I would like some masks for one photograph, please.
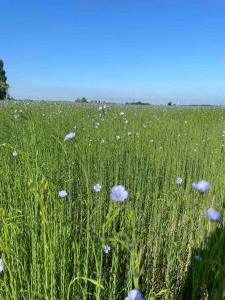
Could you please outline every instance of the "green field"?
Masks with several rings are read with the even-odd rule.
[[[223,108],[203,108],[114,106],[99,110],[99,106],[52,103],[2,103],[0,105],[0,254],[3,264],[3,270],[0,275],[0,299],[51,300],[85,299],[110,300],[123,300],[130,290],[137,288],[141,290],[146,300],[155,299],[225,299],[225,245],[224,222],[210,222],[204,214],[207,209],[212,207],[224,214],[225,184],[225,112]],[[109,196],[114,185],[123,185],[128,192],[128,198],[122,202],[116,202]],[[192,181],[207,180],[211,185],[211,189],[203,194],[192,188]],[[64,142],[64,137],[70,132],[75,132],[77,136]],[[95,192],[92,187],[98,183],[102,186],[101,192]],[[57,196],[62,189],[69,195],[64,198]],[[104,251],[104,245],[110,245],[109,254]],[[176,183],[177,176],[183,179],[181,184]],[[195,255],[200,255],[202,260],[195,260]]]

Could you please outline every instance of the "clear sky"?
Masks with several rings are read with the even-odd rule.
[[[135,100],[141,99],[155,103],[179,102],[183,104],[194,103],[198,104],[205,103],[225,104],[225,0],[219,0],[39,0],[1,0],[0,37],[0,56],[4,61],[10,87],[10,93],[13,97],[40,99],[65,99],[72,100],[84,96],[90,99],[98,98],[118,101]]]

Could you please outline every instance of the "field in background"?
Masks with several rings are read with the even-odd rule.
[[[97,106],[76,106],[72,104],[8,103],[0,103],[0,255],[3,261],[3,271],[0,275],[0,299],[77,299],[122,300],[132,288],[139,287],[146,299],[196,299],[195,288],[202,299],[214,299],[219,300],[225,298],[225,258],[220,255],[220,251],[225,249],[224,237],[221,233],[222,223],[211,223],[203,214],[209,207],[213,207],[223,213],[223,204],[225,197],[225,138],[223,134],[225,127],[225,111],[221,108],[171,108],[116,106],[101,109]],[[128,192],[128,198],[122,203],[113,201],[110,197],[111,187],[122,184]],[[192,188],[192,181],[207,180],[213,186],[207,193],[200,193]],[[77,134],[74,138],[64,142],[65,135],[73,131]],[[97,182],[103,186],[100,192],[94,192],[93,187]],[[68,196],[64,198],[58,196],[59,190],[67,190]],[[110,245],[110,253],[104,253],[104,245]],[[180,185],[175,182],[178,176],[184,180]],[[195,255],[201,255],[201,260],[194,260]]]

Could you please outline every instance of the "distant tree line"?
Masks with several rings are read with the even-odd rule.
[[[9,85],[7,84],[7,80],[6,73],[4,69],[4,64],[3,60],[0,59],[0,100],[2,100],[6,99],[6,98],[8,94],[7,92],[8,92]]]
[[[80,98],[77,98],[75,101],[75,103],[79,103],[83,104],[88,103],[93,103],[102,104],[107,102],[103,100],[89,100],[84,97]]]

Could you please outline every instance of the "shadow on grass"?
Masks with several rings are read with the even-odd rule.
[[[215,300],[221,300],[225,299],[225,227],[221,225],[213,224],[211,225],[220,226],[215,229],[209,236],[204,244],[203,248],[195,249],[193,251],[191,263],[187,273],[186,277],[179,299],[182,300],[196,300],[200,299]]]

